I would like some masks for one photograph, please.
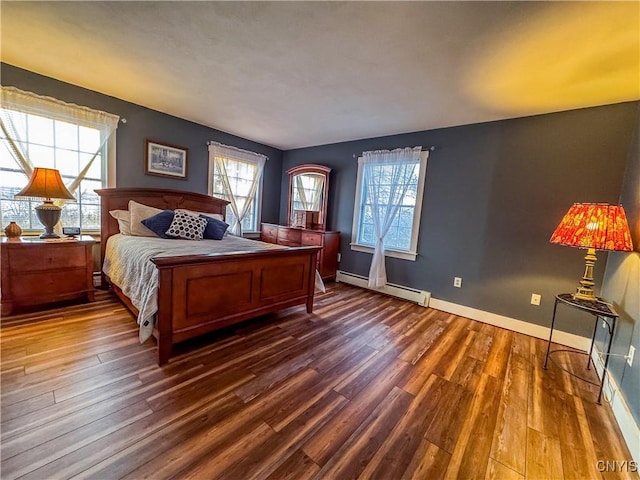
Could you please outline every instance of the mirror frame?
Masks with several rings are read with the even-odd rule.
[[[288,198],[287,213],[287,225],[291,226],[292,210],[292,203],[293,197],[292,193],[293,185],[293,179],[296,175],[308,173],[311,173],[324,176],[324,183],[322,204],[319,216],[319,221],[314,228],[314,230],[326,231],[326,221],[327,205],[329,185],[329,180],[331,168],[317,164],[300,164],[302,165],[295,166],[286,171],[289,176]]]

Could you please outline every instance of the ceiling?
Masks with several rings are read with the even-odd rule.
[[[3,62],[266,144],[286,149],[538,114],[640,99],[640,2],[131,2],[5,2],[1,3],[1,57]]]

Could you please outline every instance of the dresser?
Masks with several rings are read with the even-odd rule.
[[[1,312],[3,316],[12,314],[18,307],[32,307],[56,302],[82,298],[90,301],[94,301],[93,272],[93,250],[94,239],[84,236],[73,240],[66,239],[46,240],[24,237],[20,240],[16,241],[3,238],[0,244],[1,268]]]
[[[323,279],[335,279],[338,263],[339,241],[339,232],[301,228],[266,223],[262,223],[261,230],[261,240],[265,242],[287,246],[321,246],[322,248],[319,252],[317,262],[317,267]]]

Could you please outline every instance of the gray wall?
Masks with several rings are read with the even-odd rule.
[[[117,163],[116,186],[121,187],[149,187],[187,190],[207,194],[208,158],[207,142],[211,140],[263,154],[269,157],[264,171],[262,220],[267,221],[277,221],[279,213],[280,183],[282,175],[282,152],[274,148],[134,104],[125,101],[30,72],[2,62],[0,66],[0,76],[3,86],[14,86],[20,89],[105,111],[127,119],[126,123],[120,122],[117,131]],[[145,175],[144,170],[145,145],[146,138],[188,148],[188,180],[184,180]]]
[[[494,122],[420,132],[286,151],[283,158],[283,171],[301,163],[320,163],[332,168],[329,199],[328,228],[341,231],[341,270],[363,275],[368,275],[371,254],[350,251],[357,166],[357,157],[362,151],[420,145],[437,147],[429,156],[417,262],[387,258],[387,273],[390,282],[430,291],[436,298],[545,326],[549,326],[555,293],[574,291],[583,271],[584,251],[550,244],[549,237],[570,205],[575,202],[618,202],[633,131],[637,124],[637,102]],[[558,328],[577,335],[591,336],[592,323],[569,313],[560,315]],[[287,178],[282,178],[280,221],[286,218]],[[601,285],[607,255],[601,252],[595,271],[596,281]],[[530,305],[531,292],[542,294],[540,307]],[[454,275],[463,277],[463,287],[459,290],[452,285]]]
[[[631,150],[624,178],[624,182],[619,202],[624,206],[628,219],[635,251],[631,253],[611,252],[607,263],[602,292],[604,298],[613,303],[620,317],[616,330],[612,350],[613,356],[610,360],[610,371],[619,386],[634,417],[636,424],[640,424],[640,122],[636,124],[635,140]],[[628,354],[630,343],[636,348],[636,355],[630,368],[623,357]],[[599,328],[600,350],[604,350],[603,344],[608,338],[604,329]],[[640,108],[638,114],[640,118]]]

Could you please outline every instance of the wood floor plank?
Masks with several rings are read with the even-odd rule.
[[[417,479],[429,479],[442,478],[446,471],[450,458],[450,454],[439,448],[425,439],[423,439],[412,458],[401,478],[402,480]]]
[[[380,480],[442,478],[549,478],[549,471],[558,478],[638,478],[633,472],[598,472],[596,461],[623,462],[632,460],[608,404],[596,405],[594,389],[562,371],[558,365],[578,373],[584,370],[583,358],[568,352],[555,354],[553,367],[542,369],[547,342],[344,284],[328,283],[326,293],[316,295],[314,314],[307,314],[304,307],[292,307],[177,345],[171,361],[159,368],[153,339],[140,346],[134,318],[109,291],[97,291],[96,301],[2,318],[0,336],[0,465],[3,479],[86,478],[149,478],[310,479],[375,478]]]
[[[406,381],[401,387],[406,391],[416,396],[436,368],[443,355],[453,347],[463,342],[466,336],[465,323],[461,318],[450,325],[444,332],[441,341],[434,344],[418,362]]]
[[[489,459],[489,455],[498,411],[494,406],[498,404],[502,386],[498,379],[490,375],[483,373],[475,395],[471,403],[459,436],[452,454],[445,477],[446,479],[459,478],[472,479],[485,477]]]
[[[286,463],[289,457],[297,452],[307,457],[299,449],[304,442],[311,437],[328,422],[347,404],[349,400],[331,390],[307,408],[279,431],[277,439],[271,450],[260,458],[261,465],[254,470],[253,474],[255,478],[263,478],[267,476],[271,476],[276,469],[280,469],[281,463]],[[318,467],[311,469],[316,472],[321,468],[309,459],[313,465]]]
[[[301,450],[297,450],[270,475],[265,480],[305,480],[313,478],[321,468],[316,464],[306,455]]]
[[[490,456],[498,462],[521,475],[525,475],[525,470],[527,427],[527,414],[529,394],[529,381],[530,381],[528,360],[512,348],[508,360],[506,368],[506,375],[498,414],[498,418]]]
[[[343,409],[312,438],[303,445],[302,450],[319,465],[323,466],[339,449],[343,442],[347,440],[365,418],[375,409],[378,404],[393,388],[399,382],[409,369],[409,364],[400,360],[396,359],[383,370],[377,382],[372,382],[359,392],[357,396],[352,399],[347,406]]]
[[[317,474],[315,478],[319,479],[328,478],[357,478],[380,446],[397,423],[414,398],[396,386],[390,392],[342,445],[342,446],[331,458]]]
[[[524,476],[500,463],[491,458],[489,461],[489,464],[485,478],[485,480],[523,480]]]
[[[415,457],[415,453],[422,443],[425,431],[433,419],[438,400],[442,398],[444,381],[433,374],[426,382],[404,413],[403,416],[373,457],[361,474],[361,478],[394,478],[404,472]]]
[[[556,437],[549,436],[539,432],[533,428],[529,428],[527,434],[527,445],[526,468],[527,478],[537,480],[551,480],[573,477],[569,476],[572,472],[566,472],[566,477],[563,469],[560,442]]]

